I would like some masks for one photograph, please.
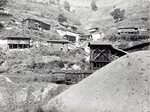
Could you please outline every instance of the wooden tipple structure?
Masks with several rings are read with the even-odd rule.
[[[88,45],[90,48],[90,69],[92,70],[96,70],[101,68],[109,63],[115,59],[122,56],[126,54],[126,52],[115,48],[110,44],[105,43],[107,44],[102,43],[104,44],[97,42],[92,42]]]

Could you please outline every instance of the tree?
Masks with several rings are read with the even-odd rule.
[[[59,14],[58,17],[58,22],[66,22],[67,20],[67,18],[63,15],[65,14]]]
[[[1,7],[6,5],[8,1],[6,0],[0,0],[0,7]]]
[[[110,14],[116,21],[114,22],[122,21],[124,17],[125,11],[126,10],[120,10],[120,8],[117,8],[112,12]]]
[[[64,1],[64,8],[68,11],[70,11],[70,5],[68,1]]]
[[[92,0],[91,5],[92,10],[95,11],[98,9],[96,5],[96,4],[95,0]]]

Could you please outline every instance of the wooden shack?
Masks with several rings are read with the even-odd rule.
[[[91,28],[89,29],[89,33],[94,33],[99,31],[99,28],[95,27],[96,28]]]
[[[126,52],[115,48],[110,44],[106,43],[92,42],[88,45],[90,48],[90,68],[91,70],[95,70],[99,69],[108,64],[113,60],[112,57],[120,57],[126,54]]]
[[[68,46],[69,42],[68,40],[51,40],[47,41],[49,48],[50,51],[64,51],[65,52],[69,50]]]
[[[69,71],[65,71],[65,78],[67,83],[77,83],[84,79],[93,73],[92,71],[88,70],[89,71],[81,70],[77,71],[73,70],[67,70]]]
[[[79,82],[87,77],[93,73],[93,71],[89,70],[88,71],[82,70],[83,71],[79,70],[77,71],[75,70],[65,70],[61,71],[54,71],[52,72],[53,76],[53,82],[56,83],[60,83],[71,84],[75,84]]]
[[[27,18],[28,19],[24,19],[22,22],[23,26],[24,26],[30,29],[41,30],[50,30],[51,26],[48,22],[45,22],[47,21],[43,19],[39,19]]]
[[[117,31],[119,35],[124,34],[139,34],[139,29],[135,27],[124,27],[120,28],[117,28]]]
[[[27,37],[18,37],[12,36],[14,37],[8,37],[6,38],[8,46],[9,46],[9,49],[21,49],[30,48],[31,46],[30,47],[30,42],[31,38]]]

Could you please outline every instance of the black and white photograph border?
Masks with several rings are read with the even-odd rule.
[[[69,0],[0,0],[0,112],[150,112],[150,0]]]

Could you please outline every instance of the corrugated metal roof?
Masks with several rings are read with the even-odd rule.
[[[71,43],[67,40],[49,40],[46,42],[51,43]]]
[[[44,23],[45,24],[50,25],[55,21],[53,21],[49,19],[42,18],[34,17],[29,17],[25,19],[21,22],[23,22],[28,20],[32,20]]]
[[[136,29],[137,30],[139,28],[135,27],[120,27],[122,28],[117,28],[118,30],[121,29]]]
[[[16,36],[9,36],[5,38],[8,39],[32,39],[30,37],[26,37]]]
[[[88,73],[90,74],[91,73],[92,75],[93,71],[91,70],[61,70],[57,71],[54,71],[52,72],[53,74],[58,73],[73,74],[74,73],[75,74]]]
[[[92,46],[96,45],[100,46],[104,45],[107,46],[111,46],[111,43],[106,42],[102,42],[96,41],[94,42],[89,42],[89,45],[87,46]]]
[[[94,46],[105,46],[106,48],[110,48],[113,54],[116,54],[117,52],[117,55],[122,56],[126,54],[127,54],[127,52],[120,49],[114,47],[112,44],[108,43],[104,43],[96,41],[97,42],[93,42],[89,43],[88,47],[89,45],[89,47]]]

